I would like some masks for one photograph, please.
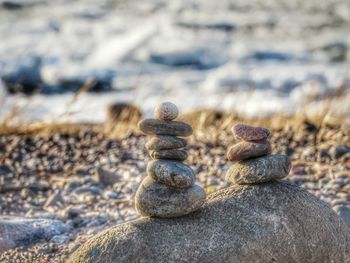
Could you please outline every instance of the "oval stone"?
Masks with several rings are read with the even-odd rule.
[[[172,160],[183,161],[187,159],[188,155],[187,151],[183,150],[173,149],[174,150],[169,150],[151,151],[149,152],[150,156],[154,159],[161,159]]]
[[[143,119],[139,124],[139,129],[146,134],[153,135],[164,135],[177,136],[186,137],[192,135],[193,131],[191,126],[183,122],[177,121],[168,121],[153,119]]]
[[[288,157],[284,155],[271,155],[248,160],[240,161],[231,166],[226,175],[226,181],[237,184],[252,184],[261,183],[269,181],[283,178],[287,176],[291,168],[291,163]]]
[[[152,177],[156,181],[167,185],[172,187],[181,188],[186,188],[190,187],[194,184],[195,180],[195,174],[193,170],[187,165],[180,162],[165,160],[155,160],[149,162],[147,166],[147,174]]]
[[[163,103],[162,103],[155,108],[154,114],[157,119],[170,121],[176,118],[178,118],[177,117],[179,113],[178,109],[176,105],[170,102],[165,102]]]
[[[259,143],[253,142],[243,141],[236,144],[231,147],[230,148],[227,153],[227,159],[230,161],[238,161],[252,158],[270,154],[271,152],[271,145],[268,141],[264,143]]]
[[[237,140],[252,141],[258,141],[266,139],[270,135],[270,131],[268,129],[260,127],[251,126],[243,124],[236,124],[232,129],[232,131]]]
[[[155,136],[150,139],[146,144],[146,148],[149,150],[157,150],[155,151],[161,150],[176,149],[185,147],[187,144],[186,140],[177,137],[171,136],[161,135],[159,136]]]
[[[166,218],[179,217],[190,213],[200,208],[204,204],[206,197],[205,191],[200,186],[196,185],[186,189],[179,189],[171,188],[163,184],[158,183],[149,176],[147,176],[141,184],[136,193],[135,199],[136,209],[141,215],[146,216]]]

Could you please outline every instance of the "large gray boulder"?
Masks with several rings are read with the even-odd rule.
[[[304,190],[285,182],[273,182],[257,185],[246,185],[234,186],[217,192],[209,196],[206,205],[201,209],[187,216],[173,219],[159,219],[143,218],[114,227],[101,233],[84,244],[70,257],[69,262],[79,263],[118,262],[343,262],[350,262],[350,231],[340,217],[335,214],[328,205]]]

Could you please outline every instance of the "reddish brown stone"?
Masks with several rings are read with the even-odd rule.
[[[265,140],[270,135],[270,131],[268,129],[260,127],[256,127],[243,124],[238,124],[233,127],[232,131],[237,140],[252,141],[258,141]]]
[[[227,159],[230,161],[238,161],[257,157],[270,154],[271,152],[271,145],[268,141],[264,143],[260,143],[243,141],[239,143],[234,145],[228,150],[227,155]]]

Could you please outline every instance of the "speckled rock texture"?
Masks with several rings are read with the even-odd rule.
[[[302,189],[285,182],[273,182],[257,185],[235,185],[210,195],[205,206],[196,212],[184,217],[173,219],[158,219],[144,218],[116,226],[98,235],[87,242],[72,255],[68,262],[75,263],[149,262],[333,262],[337,263],[350,262],[350,231],[345,224],[331,209],[328,205],[311,194]]]
[[[166,218],[182,216],[190,213],[200,208],[205,201],[206,195],[203,189],[197,185],[194,185],[189,188],[184,189],[172,188],[166,186],[153,180],[152,178],[148,176],[142,182],[136,193],[135,200],[135,204],[136,208],[141,215]]]
[[[238,161],[252,158],[267,155],[271,153],[271,144],[267,141],[263,143],[259,143],[253,142],[242,141],[230,147],[227,153],[227,159],[230,161]]]
[[[266,182],[274,180],[282,179],[287,176],[291,168],[291,163],[288,157],[284,155],[270,155],[248,160],[240,161],[232,165],[227,172],[225,180],[228,182],[238,184],[253,184]]]
[[[162,136],[155,136],[150,139],[146,144],[146,148],[149,150],[157,150],[155,151],[161,150],[176,149],[185,147],[187,144],[186,140],[177,137],[164,135]]]
[[[268,129],[260,127],[251,126],[243,124],[236,124],[232,129],[232,131],[234,135],[237,140],[252,141],[259,141],[264,140],[268,138],[270,134],[270,132]]]
[[[192,135],[193,131],[191,126],[183,122],[177,121],[167,121],[155,119],[143,119],[139,124],[139,129],[146,134],[151,135],[166,135],[175,136],[186,137]]]
[[[160,104],[155,108],[154,114],[157,119],[170,121],[178,117],[179,111],[176,105],[170,102],[164,102]]]
[[[154,159],[159,159],[183,161],[187,159],[188,155],[187,151],[185,150],[175,149],[172,149],[168,150],[164,150],[154,151],[150,151],[149,153],[153,160]]]
[[[147,174],[157,181],[172,187],[183,188],[187,188],[193,185],[195,181],[195,174],[193,170],[187,165],[180,162],[163,160],[155,160],[149,162],[147,166]]]

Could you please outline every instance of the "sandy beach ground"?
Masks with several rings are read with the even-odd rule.
[[[146,175],[145,171],[147,162],[150,159],[144,145],[148,138],[135,130],[135,123],[121,123],[131,129],[128,133],[117,131],[106,133],[103,125],[40,125],[17,128],[3,127],[0,138],[1,160],[0,215],[55,219],[65,224],[66,231],[35,243],[21,246],[2,253],[0,257],[1,262],[62,262],[88,238],[109,227],[138,217],[134,208],[134,194],[140,182]],[[229,186],[224,180],[224,175],[230,164],[226,159],[226,153],[228,146],[233,144],[234,140],[230,130],[233,124],[240,122],[262,125],[271,129],[271,141],[274,153],[283,153],[291,158],[294,167],[286,179],[308,190],[336,210],[340,207],[350,207],[350,144],[350,135],[349,128],[343,122],[330,124],[319,119],[309,120],[299,117],[274,116],[257,121],[245,120],[221,112],[211,111],[197,111],[180,117],[193,125],[195,132],[188,145],[189,155],[188,162],[197,174],[197,181],[209,193]]]

